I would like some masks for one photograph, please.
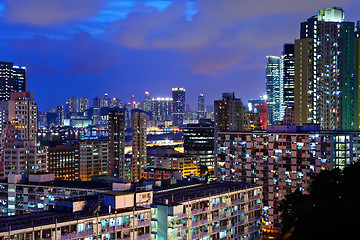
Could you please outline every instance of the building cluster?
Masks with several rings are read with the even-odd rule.
[[[125,112],[125,123],[126,127],[131,128],[131,110],[138,109],[145,111],[148,115],[149,127],[153,129],[183,128],[184,124],[204,118],[213,118],[213,111],[211,105],[205,110],[205,98],[203,94],[199,94],[197,108],[191,110],[189,104],[185,104],[185,88],[172,88],[172,97],[165,97],[151,98],[150,93],[146,90],[144,101],[136,102],[133,94],[129,103],[125,104],[118,98],[109,98],[108,94],[105,94],[103,99],[96,97],[93,99],[92,108],[89,103],[89,99],[85,97],[78,98],[72,97],[64,104],[59,104],[55,109],[51,109],[47,112],[41,112],[39,118],[39,126],[46,129],[61,126],[84,127],[93,126],[106,128],[108,123],[108,111],[114,109],[123,109]]]
[[[13,175],[6,181],[0,182],[0,215],[7,216],[5,221],[0,221],[0,239],[130,239],[223,239],[255,239],[261,237],[262,188],[241,183],[209,183],[197,184],[186,182],[170,189],[165,187],[159,188],[155,191],[147,187],[135,186],[129,183],[116,181],[92,182],[56,181],[53,174],[32,174],[26,179],[22,179],[20,175]]]
[[[247,105],[232,92],[226,92],[210,106],[205,107],[205,95],[199,94],[197,107],[194,111],[185,103],[185,88],[173,88],[171,97],[151,98],[149,92],[145,92],[145,99],[138,103],[133,95],[127,104],[106,94],[103,99],[95,97],[91,108],[87,97],[71,97],[67,103],[45,113],[38,112],[32,93],[26,92],[26,68],[0,61],[0,151],[0,214],[9,217],[0,222],[0,239],[138,239],[255,239],[272,234],[281,228],[279,208],[281,199],[298,189],[307,194],[311,182],[320,171],[344,167],[357,161],[360,157],[359,83],[360,79],[360,25],[345,21],[342,8],[321,9],[318,14],[301,23],[300,38],[293,43],[285,44],[281,56],[267,56],[266,79],[266,94],[259,99],[250,99]]]

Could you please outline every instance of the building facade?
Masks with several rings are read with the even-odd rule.
[[[108,145],[109,145],[108,141],[96,140],[84,140],[79,142],[80,170],[80,179],[83,181],[90,181],[92,176],[99,175],[107,175],[109,172],[109,152]]]
[[[27,88],[26,66],[17,66],[15,65],[11,62],[0,62],[0,101],[8,101],[10,98],[10,92],[26,92]]]
[[[120,110],[110,110],[108,114],[109,114],[108,128],[109,136],[109,173],[124,180],[125,176],[125,168],[124,170],[125,164],[125,120],[124,111]]]
[[[283,116],[281,110],[282,110],[283,96],[283,84],[281,80],[280,73],[280,57],[276,56],[267,56],[266,77],[266,87],[267,103],[267,121],[269,125],[273,124],[278,121],[281,121]]]
[[[199,157],[200,161],[200,165],[206,166],[208,171],[213,171],[214,169],[214,123],[208,119],[201,119],[198,124],[187,124],[184,128],[184,154]]]
[[[221,132],[218,134],[217,157],[217,166],[220,172],[219,177],[227,181],[233,181],[246,182],[263,186],[264,196],[264,219],[266,228],[281,228],[278,211],[279,201],[283,199],[286,195],[298,189],[308,194],[309,187],[316,174],[323,170],[329,170],[335,167],[342,168],[356,160],[353,149],[357,149],[359,145],[357,138],[357,133],[337,132],[329,132],[325,133],[313,131],[299,130],[295,125],[287,126],[278,126],[265,132]]]
[[[131,181],[139,181],[141,177],[141,169],[146,169],[147,155],[147,113],[143,111],[134,109],[136,110],[132,110],[132,149],[131,172]]]
[[[252,187],[241,184],[229,183],[220,183],[216,184],[209,184],[185,187],[173,190],[163,191],[154,194],[154,203],[151,212],[151,239],[232,239],[236,240],[245,239],[260,239],[262,222],[261,224],[262,191],[260,187]]]
[[[183,127],[183,123],[185,116],[185,89],[183,88],[173,88],[172,90],[173,108],[172,117],[173,125],[178,127],[181,128]]]
[[[301,23],[300,39],[295,41],[295,113],[294,117],[296,122],[304,122],[320,124],[323,130],[358,130],[358,90],[359,83],[358,74],[355,68],[354,61],[358,61],[355,57],[355,27],[353,22],[344,22],[344,11],[340,8],[335,7],[319,10],[318,15],[310,18],[305,22]]]

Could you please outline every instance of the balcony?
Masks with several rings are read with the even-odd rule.
[[[121,230],[125,229],[130,228],[130,224],[125,224],[121,225],[118,225],[116,228],[116,230]]]
[[[149,225],[150,225],[150,220],[145,220],[147,221],[139,222],[138,223],[138,227]]]
[[[231,224],[231,227],[234,227],[242,225],[246,222],[243,220],[244,221],[239,221]]]
[[[212,209],[215,210],[221,208],[223,208],[227,206],[227,203],[222,203],[220,204],[219,204],[212,206]]]
[[[186,213],[180,213],[178,214],[173,215],[176,216],[179,218],[183,218],[187,216]]]
[[[231,216],[234,216],[244,213],[244,210],[238,210],[236,211],[231,213]]]
[[[89,230],[87,231],[79,232],[78,235],[78,237],[92,236],[93,234],[93,230]]]
[[[137,239],[140,240],[150,239],[151,235],[149,234],[145,234],[143,235],[139,235],[138,234]]]
[[[238,204],[244,202],[244,199],[236,199],[238,200],[234,200],[230,203],[233,205]]]
[[[73,239],[76,238],[76,233],[71,233],[73,234],[69,234],[62,236],[61,235],[61,240]]]
[[[240,233],[233,234],[231,235],[231,239],[238,238],[244,236],[245,233],[243,232],[238,232]]]

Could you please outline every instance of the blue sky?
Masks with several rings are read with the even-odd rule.
[[[192,107],[196,106],[198,94],[204,93],[207,105],[221,97],[222,92],[233,91],[245,101],[255,98],[264,93],[266,55],[280,55],[283,43],[292,42],[299,37],[300,22],[317,13],[318,9],[334,6],[344,7],[346,20],[353,21],[360,19],[360,3],[355,0],[304,0],[299,2],[284,0],[190,0],[167,1],[103,0],[10,0],[0,1],[0,26],[2,30],[0,37],[0,61],[10,61],[28,67],[28,91],[32,91],[41,110],[52,108],[73,96],[80,97],[85,96],[91,98],[108,93],[110,97],[117,97],[128,103],[133,93],[137,101],[143,100],[145,91],[149,91],[152,97],[162,97],[171,96],[171,87],[185,87],[187,92],[186,100]]]

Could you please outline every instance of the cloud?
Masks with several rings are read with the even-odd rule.
[[[48,72],[54,74],[69,74],[73,75],[82,74],[95,74],[99,75],[104,73],[114,66],[119,66],[121,63],[120,47],[92,38],[88,33],[80,32],[74,36],[72,40],[56,40],[45,37],[39,37],[31,39],[17,40],[13,42],[13,49],[22,55],[27,65],[34,65],[35,71],[42,72]]]
[[[95,16],[104,5],[103,0],[14,0],[6,0],[7,9],[4,17],[4,21],[8,22],[39,26],[47,26],[60,25],[72,21],[87,19]]]
[[[108,28],[108,36],[111,41],[129,48],[140,49],[174,49],[189,54],[193,59],[193,73],[206,73],[213,75],[233,67],[237,64],[246,61],[245,56],[250,56],[252,51],[260,49],[268,49],[278,46],[280,50],[282,43],[292,41],[298,37],[299,22],[309,17],[316,14],[318,9],[339,4],[346,4],[348,0],[306,0],[299,2],[284,0],[256,0],[252,1],[238,0],[198,0],[194,5],[198,13],[192,16],[192,21],[188,21],[186,17],[186,1],[175,2],[163,12],[156,11],[146,12],[132,12],[125,21],[117,21]],[[293,17],[301,15],[297,13],[303,13],[304,17],[300,19]]]

